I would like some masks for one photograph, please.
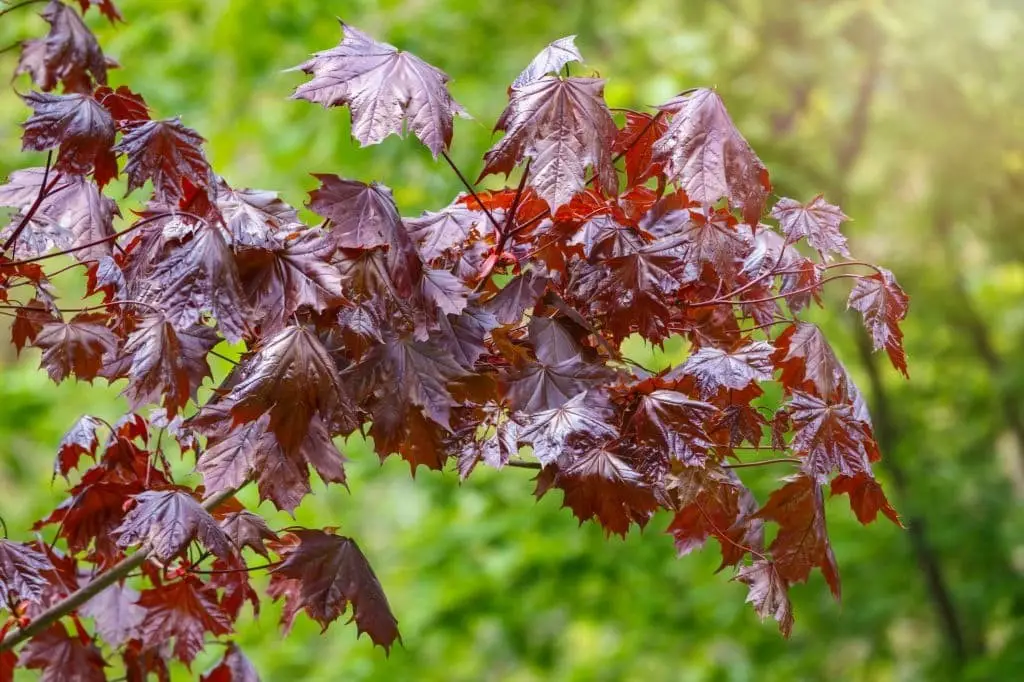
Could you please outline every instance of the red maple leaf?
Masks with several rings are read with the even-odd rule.
[[[466,115],[461,106],[453,100],[446,86],[449,76],[412,54],[375,40],[342,21],[343,39],[337,47],[314,55],[311,59],[296,68],[314,77],[296,89],[293,98],[319,103],[327,107],[348,105],[351,111],[353,136],[364,146],[378,143],[391,134],[402,134],[403,126],[408,127],[436,157],[447,150],[452,138],[454,114]]]
[[[230,634],[232,627],[231,621],[218,605],[216,591],[192,576],[186,576],[179,580],[154,587],[141,593],[137,604],[148,611],[141,625],[141,639],[144,645],[153,648],[166,646],[174,639],[173,654],[188,665],[204,647],[206,632],[216,636]]]
[[[107,677],[103,669],[108,667],[99,649],[90,641],[83,638],[70,636],[62,622],[57,622],[31,640],[19,657],[18,664],[26,668],[41,670],[41,682],[105,682]]]

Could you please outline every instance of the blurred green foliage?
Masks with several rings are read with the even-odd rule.
[[[110,26],[92,11],[89,18],[107,53],[124,65],[111,78],[143,93],[158,116],[178,115],[207,138],[213,166],[234,185],[277,189],[295,205],[314,184],[310,171],[388,183],[406,216],[448,203],[461,187],[418,143],[394,139],[360,150],[349,139],[347,114],[286,100],[301,75],[282,71],[340,39],[335,14],[372,35],[410,50],[453,75],[452,92],[476,119],[457,122],[453,156],[468,175],[476,175],[509,82],[547,41],[574,32],[590,70],[605,76],[610,106],[646,107],[696,84],[718,87],[737,123],[771,169],[777,193],[805,200],[822,191],[856,220],[848,226],[855,255],[891,267],[913,299],[906,333],[912,380],[907,383],[861,346],[862,332],[842,310],[845,291],[830,292],[828,310],[816,313],[869,397],[886,458],[878,472],[911,528],[903,532],[884,521],[861,529],[841,499],[829,503],[831,532],[844,581],[844,604],[834,604],[819,577],[794,590],[797,625],[789,642],[743,604],[745,587],[715,574],[717,548],[676,560],[664,517],[625,540],[605,540],[596,526],[578,526],[554,495],[535,503],[528,471],[479,471],[461,486],[455,473],[420,473],[413,481],[397,459],[381,465],[361,441],[348,443],[350,492],[321,488],[291,517],[262,508],[276,524],[338,525],[366,548],[400,621],[405,644],[386,657],[350,626],[336,624],[325,634],[302,616],[288,639],[279,635],[274,605],[243,621],[238,640],[267,680],[821,680],[1013,679],[1024,666],[1024,196],[1024,7],[1015,0],[723,0],[705,3],[524,0],[489,3],[443,0],[281,2],[277,0],[121,0],[127,25]],[[30,351],[17,360],[6,349],[0,356],[0,513],[18,539],[61,496],[61,480],[50,483],[52,455],[63,431],[84,411],[115,419],[123,408],[113,387],[49,383]],[[40,162],[19,153],[19,124],[27,115],[17,96],[0,97],[0,172]],[[0,46],[43,33],[44,26],[30,7],[2,17]],[[0,54],[0,70],[13,71],[16,52]],[[214,648],[193,667],[196,675],[219,654]],[[757,471],[766,483],[780,471]]]

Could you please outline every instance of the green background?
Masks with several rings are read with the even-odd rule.
[[[842,499],[828,503],[830,529],[843,580],[844,603],[835,604],[819,575],[792,590],[797,624],[788,642],[744,604],[745,587],[717,574],[717,548],[676,560],[664,516],[624,540],[605,540],[598,527],[578,524],[554,494],[536,503],[528,470],[480,471],[462,485],[454,473],[421,472],[413,481],[402,461],[378,462],[362,443],[348,443],[350,490],[319,487],[296,513],[300,525],[338,525],[367,551],[389,596],[405,641],[389,657],[342,622],[323,633],[302,615],[289,638],[279,635],[274,605],[242,618],[238,639],[266,680],[1012,680],[1024,667],[1024,108],[1024,4],[1011,0],[584,1],[456,1],[125,0],[119,4],[128,23],[112,27],[93,10],[88,17],[107,53],[123,64],[110,78],[143,93],[158,117],[179,115],[208,139],[207,153],[216,170],[234,185],[274,189],[297,206],[315,184],[310,171],[388,183],[405,215],[445,205],[461,188],[451,173],[411,138],[359,150],[349,139],[347,113],[286,99],[303,75],[283,71],[340,40],[335,14],[372,35],[414,52],[452,75],[451,92],[475,117],[457,121],[453,158],[475,177],[510,82],[547,41],[573,33],[588,63],[576,72],[605,76],[610,106],[655,106],[685,88],[708,84],[719,90],[736,122],[769,167],[777,193],[806,201],[821,191],[855,220],[846,226],[855,256],[890,267],[913,298],[905,333],[912,380],[904,381],[882,358],[865,355],[859,320],[844,311],[845,288],[830,290],[827,311],[814,311],[869,398],[885,457],[877,472],[910,528],[903,532],[884,520],[862,529]],[[84,412],[115,418],[124,410],[115,386],[49,383],[34,350],[17,359],[5,343],[0,358],[0,513],[17,539],[62,496],[62,481],[49,482],[53,455],[62,433]],[[41,163],[18,151],[26,109],[10,91],[0,99],[0,172]],[[0,18],[0,46],[45,33],[38,5]],[[750,479],[759,491],[781,472],[757,472]],[[0,55],[0,71],[13,72],[17,57],[14,50]],[[213,648],[192,666],[194,675],[213,664]],[[279,527],[294,522],[263,507]],[[72,273],[61,286],[77,288]]]

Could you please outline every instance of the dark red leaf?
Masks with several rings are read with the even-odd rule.
[[[589,391],[577,395],[558,407],[533,413],[524,419],[519,434],[519,440],[533,447],[533,454],[544,465],[556,464],[563,453],[569,454],[568,444],[574,439],[581,439],[601,441],[614,439],[619,433],[614,425],[615,412],[605,394],[599,392]]]
[[[863,525],[873,522],[880,511],[899,527],[904,527],[897,512],[888,501],[880,485],[869,473],[861,472],[853,476],[842,474],[833,478],[831,486],[831,495],[848,494],[850,498],[850,504],[858,519]]]
[[[213,668],[200,677],[200,682],[259,682],[260,678],[254,666],[234,642],[228,645],[221,661]]]
[[[172,205],[185,196],[186,182],[195,187],[202,188],[213,196],[215,185],[213,173],[201,148],[204,141],[195,131],[182,125],[179,118],[169,120],[141,122],[125,131],[115,150],[126,154],[127,162],[124,169],[128,177],[128,192],[138,188],[148,180],[152,180],[155,197],[164,204]]]
[[[127,585],[114,584],[102,591],[83,605],[80,610],[81,615],[95,619],[96,632],[106,644],[114,648],[119,648],[130,640],[140,636],[140,628],[147,611],[138,604],[139,593]]]
[[[262,190],[247,189],[237,190],[231,188],[221,179],[218,186],[216,203],[227,225],[235,247],[254,247],[273,250],[279,243],[271,236],[298,230],[302,230],[304,226],[298,217],[296,210],[280,199],[276,193]]]
[[[614,372],[605,366],[586,362],[579,355],[561,362],[552,364],[532,363],[510,374],[504,383],[504,393],[513,409],[525,413],[536,413],[560,407],[574,397],[614,376]]]
[[[527,271],[514,278],[509,282],[495,295],[484,303],[484,309],[493,314],[496,318],[499,324],[507,325],[520,322],[525,311],[533,308],[548,284],[548,279],[532,271]]]
[[[40,681],[45,682],[104,682],[108,679],[103,670],[109,666],[104,660],[99,649],[91,642],[87,642],[80,638],[70,636],[63,624],[58,621],[31,640],[22,652],[18,662],[20,666],[41,671]]]
[[[113,119],[104,107],[89,95],[80,94],[56,95],[32,92],[22,97],[35,113],[24,123],[23,149],[40,151],[60,147],[54,170],[75,175],[82,175],[97,169],[97,182],[102,185],[108,177],[100,178],[99,171],[109,166],[116,131]],[[116,176],[116,163],[112,175]]]
[[[624,537],[633,522],[643,528],[659,506],[650,487],[640,474],[615,452],[606,447],[598,446],[572,456],[565,465],[552,465],[545,468],[538,477],[535,495],[540,498],[553,487],[562,489],[564,494],[563,507],[569,507],[580,522],[595,518],[609,536],[613,533]]]
[[[76,12],[59,0],[51,0],[40,15],[52,26],[46,38],[25,41],[16,74],[28,73],[37,87],[45,91],[53,90],[59,81],[67,92],[91,93],[93,80],[100,85],[106,84],[108,61],[104,56],[94,36]]]
[[[19,354],[26,344],[34,342],[41,330],[48,324],[59,322],[59,318],[52,312],[47,310],[45,304],[37,299],[33,299],[24,305],[18,308],[11,326],[12,340]]]
[[[112,23],[123,20],[121,13],[112,0],[78,0],[84,14],[92,6],[97,7],[100,12]]]
[[[98,101],[107,109],[113,119],[121,126],[137,122],[150,120],[149,109],[141,95],[134,92],[126,86],[122,85],[115,90],[105,86],[97,88],[93,96]],[[78,0],[81,2],[89,0]]]
[[[668,390],[656,390],[640,397],[634,413],[627,425],[627,430],[642,444],[660,449],[670,457],[688,465],[701,464],[712,444],[705,430],[705,424],[717,411],[708,403],[693,400],[680,392]]]
[[[380,583],[365,557],[354,540],[322,531],[302,529],[292,533],[298,544],[282,544],[278,551],[284,562],[272,572],[270,592],[276,598],[284,594],[286,601],[286,613],[282,624],[289,630],[295,613],[301,608],[324,629],[344,612],[351,602],[355,622],[359,633],[366,632],[374,643],[388,651],[395,641],[401,641],[397,621],[394,617]]]
[[[706,397],[713,395],[721,388],[741,390],[753,383],[771,380],[774,367],[771,359],[776,349],[770,344],[762,341],[756,341],[731,351],[710,347],[701,349],[691,355],[679,371],[675,371],[671,376],[682,376],[693,377],[701,394]]]
[[[664,134],[653,147],[653,162],[663,164],[667,179],[678,184],[690,198],[705,206],[710,206],[726,197],[732,207],[740,209],[746,222],[755,226],[762,213],[770,187],[767,171],[746,140],[736,128],[719,96],[713,89],[700,88],[690,93],[679,95],[659,108],[672,115],[672,120]]]
[[[790,404],[790,414],[796,430],[789,447],[798,455],[805,458],[804,470],[820,482],[824,482],[835,471],[852,477],[861,473],[870,473],[869,453],[872,448],[870,426],[859,419],[852,404],[827,401],[806,393],[796,392]]]
[[[103,315],[91,313],[80,313],[68,322],[53,322],[45,324],[37,335],[33,345],[43,350],[41,364],[55,382],[60,382],[73,372],[79,380],[90,381],[100,374],[105,360],[117,350],[117,340],[113,333],[102,324],[106,319]]]
[[[755,610],[762,620],[771,616],[778,622],[780,631],[786,639],[790,636],[794,620],[788,593],[788,584],[779,574],[775,565],[772,561],[758,560],[752,564],[740,566],[735,579],[749,586],[749,591],[746,601],[753,604]]]
[[[135,496],[135,504],[115,533],[121,547],[144,544],[150,547],[152,555],[165,564],[183,553],[190,543],[198,542],[214,555],[226,560],[235,556],[234,548],[230,540],[212,516],[188,493],[176,490],[147,491]]]
[[[268,339],[243,366],[243,377],[230,394],[232,400],[231,413],[235,420],[244,422],[257,420],[264,413],[269,412],[269,429],[285,451],[290,453],[298,451],[310,430],[310,424],[317,415],[329,426],[345,432],[354,428],[354,409],[342,386],[335,366],[327,351],[316,337],[304,327],[290,326]]]
[[[528,157],[531,161],[528,183],[549,205],[553,211],[565,204],[578,192],[584,189],[585,168],[592,165],[600,187],[609,195],[617,191],[617,178],[611,160],[610,148],[617,129],[604,101],[604,80],[592,78],[560,78],[545,76],[510,91],[510,102],[494,128],[507,134],[485,156],[486,165],[480,177],[493,173],[510,173],[515,166]]]
[[[279,538],[268,526],[262,517],[256,514],[244,510],[225,515],[220,521],[220,526],[239,552],[243,547],[248,547],[257,553],[269,559],[269,555],[265,544],[267,540],[275,541]]]
[[[818,484],[811,476],[797,475],[788,478],[785,486],[772,493],[766,505],[756,513],[758,517],[778,523],[781,528],[769,548],[779,577],[789,583],[805,582],[814,566],[820,568],[834,596],[838,599],[840,595],[840,582],[838,569],[827,533],[822,492]]]
[[[885,348],[895,368],[908,377],[905,352],[903,348],[903,335],[898,324],[905,318],[909,304],[909,298],[899,285],[890,271],[879,268],[879,272],[869,277],[861,277],[851,292],[847,306],[861,312],[866,326],[871,335],[875,351]]]
[[[519,88],[535,81],[548,74],[558,75],[559,71],[566,65],[572,62],[583,62],[583,58],[574,43],[575,35],[571,35],[551,42],[539,53],[513,82],[511,88]]]
[[[194,577],[187,576],[177,581],[160,585],[142,592],[137,603],[148,611],[141,625],[142,641],[146,647],[165,647],[174,639],[173,654],[188,665],[205,646],[206,633],[216,636],[229,634],[231,630],[231,621],[218,605],[215,591]]]
[[[824,260],[831,253],[837,253],[846,257],[850,257],[846,239],[840,232],[840,224],[849,219],[838,206],[826,202],[821,194],[806,204],[802,204],[790,198],[782,198],[776,203],[771,212],[772,217],[777,219],[790,244],[802,238],[806,238],[808,244],[822,254]]]
[[[292,97],[322,104],[326,107],[348,105],[351,110],[353,136],[364,146],[378,143],[391,134],[401,135],[405,126],[413,132],[435,157],[448,149],[452,138],[454,114],[465,115],[462,107],[453,100],[446,87],[449,77],[443,72],[411,54],[375,40],[342,21],[343,40],[336,48],[318,53],[297,68],[313,76],[312,80],[299,86]]]
[[[8,607],[17,605],[22,600],[39,603],[46,581],[42,573],[53,567],[45,555],[30,547],[5,539],[0,539],[0,603]]]
[[[100,420],[90,415],[82,415],[65,434],[60,442],[54,468],[56,473],[66,477],[71,470],[77,468],[80,458],[84,455],[95,456],[98,445],[98,438],[97,431],[104,423]]]
[[[662,169],[661,164],[652,164],[653,146],[664,134],[667,128],[667,123],[664,116],[654,117],[644,113],[629,111],[625,113],[626,121],[625,126],[619,130],[612,148],[615,153],[624,154],[628,186],[636,186],[661,173]]]

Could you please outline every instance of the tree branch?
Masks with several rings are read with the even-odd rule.
[[[465,177],[446,151],[442,151],[442,156],[477,203],[487,216],[495,230],[500,233],[501,229],[496,220],[488,209],[483,203],[477,194],[473,185]]]
[[[53,183],[48,186],[49,175],[52,167],[52,160],[53,152],[51,149],[47,154],[46,163],[42,180],[35,200],[23,217],[19,224],[0,248],[0,253],[6,253],[11,246],[15,244],[18,238],[25,229],[60,176],[55,177]],[[7,12],[0,12],[0,17],[1,15]]]
[[[64,599],[46,610],[24,627],[11,630],[0,642],[0,652],[9,650],[26,640],[46,630],[51,624],[72,613],[108,587],[124,578],[148,559],[151,549],[148,543],[141,547],[132,555],[127,557]],[[203,502],[203,508],[210,511],[235,495],[245,484],[241,486],[221,492]]]

